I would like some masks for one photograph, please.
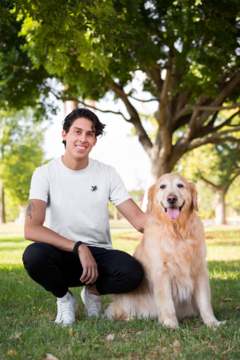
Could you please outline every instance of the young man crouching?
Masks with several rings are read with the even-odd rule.
[[[93,112],[85,108],[77,108],[66,117],[63,124],[62,136],[65,147],[65,154],[36,169],[32,177],[29,200],[25,225],[25,238],[35,242],[27,247],[23,255],[24,267],[31,278],[46,290],[51,292],[57,299],[58,314],[55,322],[65,326],[74,323],[77,306],[76,298],[68,288],[73,287],[86,286],[80,293],[88,316],[98,316],[103,310],[101,296],[107,294],[127,293],[135,289],[141,282],[143,275],[142,267],[137,260],[123,251],[113,250],[109,226],[108,207],[109,199],[121,213],[138,231],[142,232],[146,216],[133,201],[127,192],[123,182],[113,167],[104,164],[89,157],[90,152],[97,142],[97,137],[103,134],[104,125]],[[46,216],[46,228],[43,224]]]

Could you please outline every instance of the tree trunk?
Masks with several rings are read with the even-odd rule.
[[[236,208],[234,208],[233,224],[235,226],[237,226],[238,216],[238,209]]]
[[[5,208],[5,200],[4,196],[5,196],[4,188],[2,185],[2,208],[1,217],[1,221],[2,223],[6,223]]]
[[[219,190],[216,192],[216,196],[217,202],[215,214],[216,218],[216,225],[218,225],[227,224],[226,219],[225,199],[226,194],[226,190],[224,188],[223,190]]]
[[[148,190],[152,185],[156,184],[157,180],[163,175],[167,173],[171,173],[173,169],[175,164],[178,160],[170,162],[171,161],[164,161],[159,157],[158,157],[151,161],[151,175],[150,175],[146,190],[145,191],[143,200],[142,205],[142,209],[145,213],[148,201]]]
[[[22,223],[25,221],[25,209],[24,205],[19,205],[19,222]]]
[[[163,159],[159,156],[151,161],[151,174],[150,178],[149,187],[157,182],[158,179],[163,175],[167,173],[171,173],[175,165],[178,161],[181,156],[176,156],[175,154],[171,154],[166,160]]]

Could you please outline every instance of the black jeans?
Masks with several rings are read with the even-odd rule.
[[[74,255],[73,253],[60,250],[49,244],[40,242],[36,242],[27,247],[23,255],[23,260],[24,266],[29,276],[36,282],[52,293],[55,297],[62,297],[66,294],[69,287],[77,287],[86,285],[79,280],[83,271],[78,255]],[[143,276],[143,270],[139,262],[134,258],[125,252],[117,250],[107,250],[102,248],[88,246],[97,264],[99,276],[96,282],[96,288],[101,295],[110,294],[126,293],[132,291],[141,284]]]

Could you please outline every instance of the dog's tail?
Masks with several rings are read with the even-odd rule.
[[[124,310],[122,306],[121,295],[115,295],[114,298],[114,300],[105,311],[104,316],[111,320],[117,319],[118,320],[128,320],[129,318],[129,314]]]

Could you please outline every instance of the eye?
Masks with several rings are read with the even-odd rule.
[[[185,186],[183,184],[179,184],[177,185],[179,188],[183,188]]]
[[[159,188],[163,189],[167,186],[163,184],[159,186],[161,187]]]

